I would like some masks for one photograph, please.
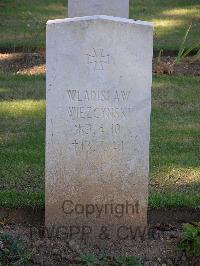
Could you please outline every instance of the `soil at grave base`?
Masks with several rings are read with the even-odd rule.
[[[0,231],[6,234],[12,235],[14,237],[20,237],[24,246],[29,252],[33,251],[33,255],[28,265],[46,265],[50,266],[70,265],[81,265],[78,261],[79,254],[83,254],[94,253],[94,249],[85,251],[78,246],[74,241],[70,241],[66,238],[60,238],[44,236],[41,235],[41,228],[37,227],[32,228],[27,225],[21,225],[9,224],[1,227]],[[142,265],[155,266],[161,265],[180,266],[189,266],[191,261],[183,254],[177,251],[177,244],[180,238],[181,233],[180,229],[175,226],[165,225],[165,227],[154,227],[154,233],[144,240],[140,240],[120,241],[116,241],[112,249],[117,255],[125,256],[126,254],[140,258]],[[106,254],[110,254],[108,249]],[[199,264],[195,265],[199,266]]]
[[[7,73],[13,73],[30,75],[39,74],[44,74],[46,70],[45,63],[45,51],[41,51],[40,53],[6,53],[0,53],[0,72]],[[162,56],[159,62],[156,58],[153,61],[153,73],[157,74],[178,75],[183,75],[200,76],[200,59],[192,63],[191,62],[191,57],[186,58],[181,61],[180,64],[174,64],[175,57],[171,56]]]
[[[148,219],[151,226],[149,237],[144,240],[138,239],[133,241],[130,233],[129,237],[129,241],[116,241],[112,250],[121,255],[130,254],[141,259],[143,265],[153,266],[160,265],[165,266],[172,265],[189,266],[191,262],[185,255],[177,251],[177,243],[179,242],[181,233],[182,223],[189,222],[200,222],[199,209],[179,209],[175,210],[171,210],[149,210],[148,215]],[[78,255],[87,252],[76,245],[74,241],[70,241],[66,238],[48,237],[45,233],[45,237],[42,233],[44,229],[44,209],[20,209],[16,210],[4,209],[0,209],[0,215],[1,221],[0,234],[1,232],[15,236],[13,237],[20,236],[23,242],[23,245],[29,250],[35,250],[29,265],[81,265],[76,262]],[[200,266],[200,261],[197,261],[193,266]],[[95,251],[92,249],[91,253]]]

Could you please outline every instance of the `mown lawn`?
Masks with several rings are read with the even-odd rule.
[[[196,207],[200,206],[200,92],[199,88],[200,78],[159,76],[161,77],[154,77],[153,84],[153,106],[151,128],[151,165],[150,178],[151,180],[149,204],[150,207]],[[44,159],[45,137],[45,77],[42,75],[33,76],[17,75],[11,75],[0,74],[0,207],[33,206],[44,206]]]
[[[48,19],[61,18],[66,17],[67,11],[67,0],[0,0],[0,48],[12,48],[13,51],[16,47],[27,48],[45,48],[45,24]],[[194,43],[200,40],[200,4],[199,0],[130,0],[130,18],[150,21],[154,22],[155,27],[154,42],[154,47],[157,49],[165,48],[164,49],[178,50],[181,41],[187,28],[189,27],[190,23],[193,23],[192,29],[188,38],[187,46],[189,47]]]
[[[195,43],[200,43],[200,0],[130,0],[130,17],[142,20],[152,21],[154,24],[155,33],[154,31],[154,48],[158,50],[163,49],[174,50],[178,50],[181,42],[186,31],[192,22],[192,27],[185,46],[191,47]]]

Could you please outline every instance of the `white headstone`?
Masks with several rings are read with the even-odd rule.
[[[151,23],[104,16],[88,17],[48,21],[47,26],[47,89],[46,108],[47,114],[46,137],[46,225],[64,225],[75,230],[76,234],[70,234],[71,238],[80,236],[83,230],[89,232],[86,236],[101,242],[104,248],[107,242],[101,239],[101,230],[107,229],[111,242],[127,234],[126,227],[131,226],[135,229],[138,225],[143,228],[147,225],[147,211],[150,126],[151,97],[153,32]]]
[[[129,0],[68,0],[68,17],[72,18],[73,17],[91,16],[94,15],[106,15],[111,16],[128,18],[129,16]]]

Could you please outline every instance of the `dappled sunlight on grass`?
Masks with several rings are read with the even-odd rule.
[[[0,53],[0,73],[5,74],[12,73],[12,74],[16,73],[17,74],[30,76],[31,75],[44,75],[46,70],[45,63],[45,51],[43,50],[37,53],[14,53],[8,54]]]
[[[45,64],[43,64],[41,65],[35,66],[26,68],[26,69],[20,70],[16,73],[18,74],[23,75],[36,75],[45,74],[46,72],[46,68]]]
[[[186,47],[190,48],[192,44],[199,42],[200,18],[200,9],[199,0],[190,0],[192,1],[184,0],[183,1],[175,0],[171,1],[171,0],[166,1],[156,0],[140,1],[142,0],[130,0],[131,6],[130,10],[130,14],[131,18],[149,21],[153,22],[155,27],[154,34],[154,49],[161,49],[178,50],[185,33],[190,24],[192,23],[192,28],[186,42]]]
[[[21,117],[21,116],[25,117],[29,116],[28,117],[40,116],[39,117],[43,114],[44,116],[45,106],[45,101],[43,100],[37,100],[39,101],[33,100],[15,100],[13,101],[5,101],[1,102],[0,109],[0,117],[4,117],[4,119],[7,117]]]
[[[190,16],[190,20],[192,16],[192,18],[200,19],[199,6],[194,6],[191,8],[181,8],[166,10],[162,12],[163,15],[168,16]]]
[[[3,8],[1,8],[0,41],[0,47],[11,47],[13,50],[17,47],[29,49],[30,48],[45,48],[45,24],[48,19],[64,18],[67,17],[67,0],[37,0],[33,1],[21,0],[19,1],[4,1]],[[178,49],[180,44],[180,40],[184,35],[186,29],[193,20],[195,28],[191,33],[190,42],[186,44],[189,46],[191,42],[196,42],[199,38],[199,29],[200,29],[198,16],[199,8],[199,0],[175,0],[171,1],[152,0],[145,1],[137,0],[130,0],[130,18],[155,22],[155,36],[154,47],[157,49]]]
[[[0,55],[0,61],[7,61],[14,60],[18,59],[21,55],[20,53],[4,53],[6,54],[2,53]]]
[[[167,168],[163,167],[162,169],[158,169],[160,170],[152,176],[151,184],[155,187],[160,189],[161,188],[176,190],[180,188],[183,189],[184,185],[188,190],[193,190],[195,185],[197,192],[198,190],[200,194],[200,167],[185,168],[183,167],[171,167]]]
[[[181,26],[184,22],[182,20],[170,19],[165,19],[161,18],[163,19],[153,19],[154,27],[160,28],[159,27],[169,28],[169,30],[175,27],[177,27]]]
[[[159,18],[152,19],[152,20],[157,31],[156,33],[158,38],[166,38],[163,36],[165,36],[167,32],[172,32],[170,37],[169,35],[169,40],[172,41],[171,36],[175,37],[172,33],[173,32],[178,34],[176,42],[181,35],[182,33],[182,39],[184,35],[184,30],[185,32],[191,23],[192,23],[192,29],[188,37],[186,44],[190,44],[191,45],[199,40],[199,36],[194,34],[196,33],[194,32],[198,33],[199,29],[200,13],[200,8],[196,6],[197,7],[189,8],[176,8],[165,10],[162,11],[158,17]]]

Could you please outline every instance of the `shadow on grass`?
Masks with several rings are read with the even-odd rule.
[[[45,72],[45,52],[40,52],[42,53],[18,53],[4,54],[0,54],[0,72],[5,73],[13,73],[30,75],[37,74],[44,74]]]
[[[22,75],[10,74],[6,75],[4,74],[0,74],[0,102],[7,102],[14,101],[12,102],[19,100],[44,100],[45,98],[45,75]]]

